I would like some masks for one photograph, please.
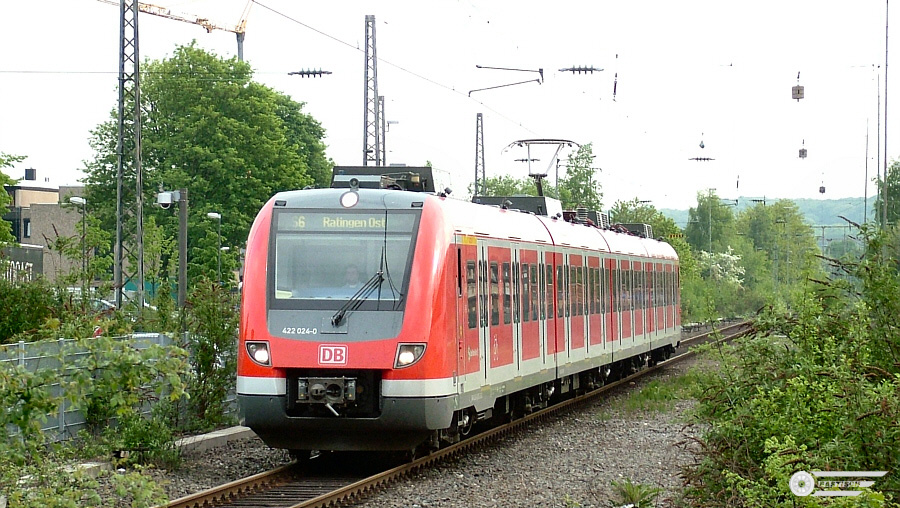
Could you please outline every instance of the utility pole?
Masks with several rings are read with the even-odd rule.
[[[187,266],[188,262],[187,255],[188,231],[187,225],[188,221],[188,192],[186,188],[181,188],[178,193],[179,219],[179,254],[177,303],[179,308],[183,310],[185,306],[187,293]]]
[[[138,317],[142,313],[144,298],[143,247],[142,236],[142,175],[141,152],[141,106],[140,100],[138,30],[138,2],[131,0],[120,0],[120,44],[118,77],[119,83],[118,97],[117,180],[116,234],[114,274],[117,307],[122,308],[124,285],[131,280],[136,284],[136,298]],[[137,272],[125,273],[125,260],[127,256],[123,228],[128,216],[134,220],[135,228],[133,247],[133,265],[128,268]],[[126,208],[125,202],[128,197],[124,189],[125,171],[129,156],[127,152],[131,152],[131,165],[134,171],[136,196],[134,209]],[[126,112],[126,104],[130,99],[131,109]],[[130,125],[126,120],[127,116],[131,117]]]
[[[479,178],[481,181],[483,189],[485,178],[484,142],[483,137],[483,117],[482,113],[476,113],[476,128],[475,151],[475,173],[473,201],[479,194]]]
[[[379,138],[378,141],[381,157],[380,166],[387,166],[386,155],[386,131],[384,105],[384,96],[379,95],[378,100],[379,126],[378,133]]]
[[[885,145],[884,154],[884,183],[882,193],[882,227],[886,229],[887,225],[888,193],[888,149],[887,145],[888,141],[888,131],[887,127],[888,119],[888,99],[887,95],[888,89],[888,26],[889,1],[885,0],[886,7],[885,28],[885,56],[884,107],[885,111],[884,120],[884,141]]]
[[[364,142],[363,165],[367,167],[371,161],[376,166],[382,165],[380,137],[380,116],[379,99],[377,83],[377,62],[375,32],[375,15],[365,15],[365,49],[364,96]]]

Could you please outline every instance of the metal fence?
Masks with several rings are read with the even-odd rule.
[[[56,412],[46,415],[46,419],[42,424],[42,430],[50,441],[62,441],[74,436],[86,426],[84,415],[66,399],[63,386],[61,382],[67,375],[64,365],[68,366],[75,365],[78,360],[86,355],[87,351],[77,345],[75,339],[60,339],[55,341],[25,342],[0,346],[0,367],[8,365],[17,365],[31,372],[41,369],[57,369],[60,379],[49,387],[51,396],[59,398],[60,402]],[[139,349],[144,349],[156,344],[164,347],[170,346],[175,342],[168,335],[159,333],[137,333],[119,338],[119,340],[130,341],[133,346]],[[16,434],[19,430],[14,425],[7,429],[10,434]]]

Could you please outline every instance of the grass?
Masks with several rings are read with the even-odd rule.
[[[679,401],[693,398],[697,387],[705,372],[695,367],[691,369],[685,374],[664,379],[655,379],[648,381],[637,381],[638,386],[627,394],[612,400],[610,407],[602,412],[600,418],[605,419],[611,418],[610,410],[617,410],[631,414],[644,411],[663,412],[670,410]]]

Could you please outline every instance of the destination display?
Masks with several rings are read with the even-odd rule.
[[[408,213],[366,213],[281,212],[278,216],[278,230],[284,231],[333,232],[357,232],[384,231],[387,226],[388,232],[408,232],[412,231],[416,218],[416,214]]]

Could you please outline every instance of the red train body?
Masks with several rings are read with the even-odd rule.
[[[293,450],[403,450],[455,440],[480,420],[530,411],[556,396],[591,387],[647,361],[652,363],[667,358],[680,338],[678,258],[669,244],[552,218],[421,193],[375,189],[317,189],[279,193],[259,213],[250,232],[246,254],[238,359],[237,395],[243,421],[271,446]],[[361,281],[345,281],[348,271],[361,273]]]

